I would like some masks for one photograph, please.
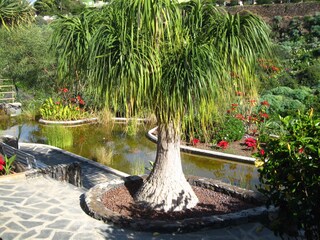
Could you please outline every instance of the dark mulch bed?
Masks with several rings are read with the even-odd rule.
[[[192,209],[176,212],[171,212],[167,213],[159,211],[152,211],[139,207],[134,201],[132,196],[140,186],[139,183],[131,183],[124,186],[122,186],[112,189],[105,193],[103,200],[105,207],[112,211],[120,214],[125,217],[155,220],[179,220],[189,218],[198,218],[206,216],[217,215],[235,212],[250,208],[257,206],[222,193],[200,187],[193,186],[193,189],[199,200],[199,203]]]

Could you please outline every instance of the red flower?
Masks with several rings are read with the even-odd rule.
[[[249,148],[256,148],[257,144],[257,141],[253,138],[247,138],[245,141],[246,146]]]
[[[200,140],[196,138],[193,138],[192,141],[192,145],[195,146],[200,143]]]
[[[245,117],[241,114],[236,114],[235,118],[236,118],[240,120],[245,120]]]
[[[277,72],[281,71],[280,70],[279,68],[275,66],[271,66],[272,71]]]
[[[270,105],[267,100],[265,100],[261,102],[261,106],[262,105],[269,107]]]
[[[78,95],[76,98],[79,102],[82,98],[81,97],[81,96]]]
[[[249,100],[250,105],[253,106],[254,106],[257,101],[253,99],[251,100]]]
[[[231,113],[232,110],[229,109],[228,108],[227,113]]]
[[[223,140],[221,141],[216,145],[219,147],[223,149],[226,149],[228,146],[228,142]]]
[[[85,105],[85,103],[83,99],[80,99],[79,102],[80,105]]]
[[[241,96],[242,94],[242,92],[240,91],[236,91],[236,96]]]
[[[3,165],[4,167],[5,163],[3,156],[0,155],[0,171],[3,170]]]
[[[5,165],[4,157],[1,155],[0,156],[0,165]]]
[[[304,148],[302,146],[298,151],[299,154],[302,154],[304,152]]]
[[[260,113],[260,116],[263,118],[268,119],[269,117],[270,116],[266,113]]]
[[[232,108],[237,107],[239,105],[235,103],[233,103],[232,106]]]
[[[59,105],[61,103],[58,101],[57,100],[56,105]]]
[[[64,93],[67,93],[69,90],[66,88],[64,88],[60,90]]]
[[[264,149],[260,149],[259,153],[261,154],[259,155],[263,155],[261,156],[265,155],[265,153]]]
[[[76,102],[76,98],[71,98],[70,101],[72,102]]]

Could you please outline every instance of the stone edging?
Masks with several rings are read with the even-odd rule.
[[[43,124],[52,125],[75,125],[82,124],[93,123],[98,121],[98,118],[94,117],[95,118],[89,118],[77,120],[63,121],[53,121],[49,120],[39,119],[39,123]]]
[[[254,164],[254,163],[256,159],[255,158],[237,155],[219,152],[218,151],[206,150],[183,145],[180,146],[181,151],[188,153],[200,155],[210,157],[228,160],[250,164]],[[157,127],[154,128],[148,131],[147,136],[151,141],[156,142],[157,142],[157,138],[153,133],[156,131]]]
[[[125,217],[108,209],[103,205],[102,200],[104,193],[129,181],[141,181],[140,177],[133,176],[122,180],[114,180],[109,182],[98,184],[89,190],[82,199],[81,206],[86,213],[96,219],[114,223],[123,227],[128,227],[140,231],[169,232],[186,232],[195,231],[205,227],[216,228],[220,228],[237,225],[249,222],[262,221],[267,219],[271,215],[278,211],[273,205],[269,208],[263,206],[264,198],[258,193],[251,190],[242,189],[238,187],[229,185],[216,180],[192,177],[192,178],[188,180],[191,184],[208,188],[238,197],[249,202],[256,203],[261,203],[262,206],[239,211],[239,212],[217,215],[207,216],[200,218],[190,218],[176,221],[154,220],[151,221],[147,219],[136,219],[128,217]]]
[[[43,147],[59,151],[64,154],[72,157],[75,158],[80,161],[83,162],[93,165],[103,170],[111,173],[117,176],[122,177],[128,177],[129,175],[125,173],[112,168],[101,164],[99,163],[86,158],[70,152],[64,150],[57,147],[52,146],[44,144],[32,143],[23,143],[19,142],[19,145],[23,147],[24,146],[31,147],[29,146],[38,147]]]

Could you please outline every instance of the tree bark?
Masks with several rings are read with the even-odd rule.
[[[172,123],[167,126],[161,124],[158,129],[158,134],[157,153],[155,163],[152,171],[135,196],[136,202],[144,206],[155,210],[159,210],[167,212],[170,211],[179,211],[192,208],[198,203],[198,199],[188,182],[187,182],[182,170],[180,150],[180,137]]]

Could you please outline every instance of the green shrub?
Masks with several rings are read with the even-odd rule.
[[[50,93],[50,90],[54,90],[56,75],[55,61],[54,56],[49,53],[49,41],[51,33],[51,30],[49,26],[41,26],[32,25],[22,28],[16,28],[9,32],[4,29],[0,29],[0,77],[13,79],[17,87],[35,94],[35,93],[44,92]]]
[[[272,0],[257,0],[257,2],[256,0],[257,4],[261,5],[264,4],[271,4],[272,2]]]
[[[310,87],[314,87],[320,84],[320,63],[313,65],[306,68],[298,74],[299,79],[299,83],[302,85]]]
[[[304,229],[306,239],[319,239],[320,225],[320,210],[319,206],[320,192],[320,163],[319,159],[320,147],[320,119],[313,117],[312,111],[308,114],[300,114],[296,117],[288,116],[281,119],[281,126],[284,132],[277,138],[273,138],[269,135],[265,136],[266,144],[264,149],[260,151],[260,155],[261,161],[257,162],[258,166],[262,166],[259,170],[260,176],[259,178],[262,185],[259,189],[268,199],[268,204],[272,204],[279,208],[279,215],[277,219],[272,222],[275,232],[281,234],[289,230],[296,235],[298,229]]]
[[[228,116],[224,122],[220,124],[220,125],[215,132],[214,138],[215,142],[220,140],[224,140],[230,142],[240,140],[244,136],[245,132],[245,128],[243,123],[241,120],[230,116],[231,117]]]
[[[306,108],[305,104],[301,103],[298,99],[293,99],[284,95],[283,95],[266,94],[261,97],[266,100],[270,103],[270,110],[269,110],[271,115],[279,115],[283,116],[290,115],[296,115],[298,110],[303,112]]]
[[[293,88],[298,88],[298,80],[292,76],[292,75],[287,72],[282,73],[280,76],[278,76],[279,85],[281,86],[285,86],[295,89]]]

